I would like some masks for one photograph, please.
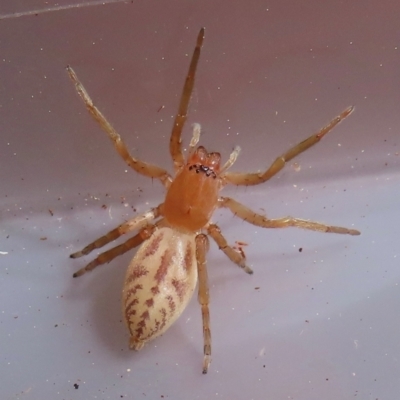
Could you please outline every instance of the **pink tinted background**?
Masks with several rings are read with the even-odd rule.
[[[400,53],[399,28],[400,6],[387,0],[344,3],[336,1],[217,1],[123,2],[5,18],[11,14],[70,4],[29,0],[0,5],[0,47],[1,61],[0,116],[2,122],[0,153],[0,325],[2,397],[8,399],[124,398],[221,399],[392,399],[400,393],[399,372],[400,345],[398,339],[400,307],[398,245],[399,229]],[[212,245],[208,258],[211,295],[213,359],[208,376],[201,375],[202,339],[200,310],[195,298],[176,324],[167,333],[136,354],[128,350],[128,335],[121,318],[120,295],[125,269],[134,251],[75,281],[71,274],[93,258],[70,260],[67,256],[128,218],[162,201],[162,185],[134,174],[118,156],[108,138],[90,118],[68,77],[64,66],[71,64],[100,109],[124,138],[133,155],[171,170],[168,143],[172,122],[199,28],[206,27],[206,36],[183,142],[189,143],[192,122],[202,123],[201,144],[227,157],[236,144],[243,150],[232,171],[265,169],[276,156],[313,133],[351,104],[357,110],[317,146],[300,156],[275,178],[261,187],[227,188],[224,193],[273,218],[288,215],[360,229],[361,237],[322,234],[294,229],[263,231],[219,210],[214,217],[231,243],[245,241],[248,261],[256,273],[249,278]]]

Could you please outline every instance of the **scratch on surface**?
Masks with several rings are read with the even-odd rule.
[[[85,7],[100,5],[104,5],[112,3],[122,2],[126,2],[126,0],[94,0],[92,1],[88,1],[80,3],[48,7],[40,9],[12,13],[0,14],[0,20],[5,19],[15,18],[34,15],[34,16],[45,13],[66,10]]]

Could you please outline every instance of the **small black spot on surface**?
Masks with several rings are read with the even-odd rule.
[[[300,249],[299,247],[299,252],[302,252],[303,250],[302,246]]]
[[[75,383],[74,386],[75,389],[78,389],[79,387],[79,385]]]

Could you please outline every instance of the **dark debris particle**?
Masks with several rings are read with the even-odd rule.
[[[75,383],[74,386],[75,389],[78,389],[79,387],[79,385]]]
[[[299,252],[302,252],[303,250],[302,246],[300,249],[299,247]]]

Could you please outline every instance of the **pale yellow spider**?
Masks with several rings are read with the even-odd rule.
[[[297,227],[316,231],[355,235],[360,235],[359,231],[291,217],[272,219],[254,212],[231,198],[219,196],[219,192],[226,184],[243,185],[256,185],[267,181],[284,167],[285,163],[315,144],[333,128],[353,111],[353,107],[349,107],[322,129],[277,158],[264,173],[239,173],[227,171],[235,161],[240,150],[237,146],[224,165],[220,165],[221,155],[215,152],[208,153],[203,146],[196,147],[200,137],[200,125],[195,124],[186,160],[182,152],[181,133],[187,117],[188,106],[194,83],[196,69],[204,37],[204,28],[199,33],[172,130],[170,141],[170,151],[174,166],[174,176],[161,167],[138,160],[130,155],[120,136],[96,107],[71,67],[66,68],[89,112],[109,136],[118,152],[128,165],[137,172],[153,179],[159,179],[166,189],[166,196],[164,202],[152,209],[125,222],[81,250],[71,255],[72,258],[81,257],[129,232],[136,230],[136,234],[124,243],[102,253],[85,267],[76,272],[73,276],[77,277],[142,244],[129,265],[123,289],[123,314],[130,333],[130,349],[140,350],[144,344],[165,332],[184,310],[193,294],[198,279],[199,283],[198,298],[202,311],[204,347],[203,373],[207,372],[211,359],[211,339],[209,309],[209,292],[206,265],[206,255],[209,245],[208,234],[231,261],[251,275],[252,271],[246,263],[245,254],[228,245],[218,226],[210,221],[215,209],[219,207],[228,208],[236,216],[254,225],[266,228]]]

